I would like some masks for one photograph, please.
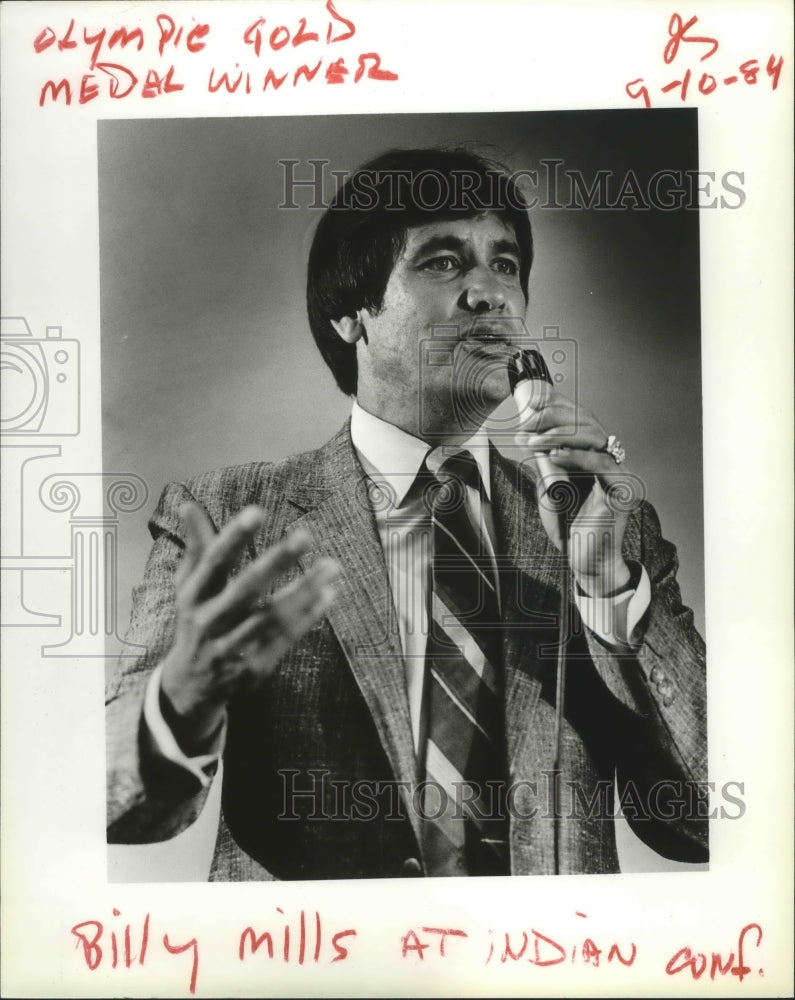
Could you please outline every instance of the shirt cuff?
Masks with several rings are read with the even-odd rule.
[[[187,770],[198,779],[202,787],[207,787],[214,777],[225,742],[226,730],[226,720],[213,740],[213,748],[211,752],[189,758],[181,749],[175,737],[163,716],[160,706],[160,682],[162,671],[162,663],[153,672],[148,683],[144,700],[143,715],[145,726],[145,736],[148,740],[151,752]]]
[[[638,563],[640,574],[636,587],[611,597],[601,598],[589,597],[575,588],[575,602],[581,618],[586,627],[603,642],[617,652],[638,647],[643,636],[634,634],[651,601],[651,589],[648,575],[644,567]]]

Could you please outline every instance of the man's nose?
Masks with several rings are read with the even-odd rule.
[[[489,268],[478,268],[470,272],[465,288],[462,293],[459,302],[459,307],[464,310],[476,312],[484,312],[502,309],[505,304],[504,292],[496,275]]]

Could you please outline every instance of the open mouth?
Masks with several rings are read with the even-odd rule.
[[[499,346],[507,347],[511,345],[507,337],[496,332],[490,332],[478,331],[477,335],[470,335],[464,342],[472,348],[482,347]]]
[[[514,331],[510,328],[506,328],[506,324],[498,319],[487,319],[482,317],[475,320],[469,328],[464,339],[469,342],[485,344],[498,344],[507,345],[511,343],[512,339],[511,335]]]
[[[477,342],[492,343],[498,343],[507,344],[508,342],[504,336],[494,333],[490,333],[482,334],[480,333],[471,339]]]

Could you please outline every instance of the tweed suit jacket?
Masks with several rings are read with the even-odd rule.
[[[222,880],[388,877],[423,873],[421,820],[411,803],[420,776],[413,746],[404,664],[383,552],[347,424],[325,447],[275,463],[258,463],[225,469],[166,487],[149,525],[154,541],[142,584],[135,590],[129,641],[142,646],[139,658],[122,660],[108,687],[108,840],[120,844],[166,840],[186,828],[200,813],[208,792],[193,775],[151,753],[143,736],[142,708],[147,679],[171,646],[175,628],[174,574],[185,545],[179,507],[189,499],[203,505],[217,529],[252,502],[267,510],[267,522],[240,561],[242,565],[299,524],[310,533],[312,548],[300,561],[302,570],[324,555],[342,566],[334,605],[286,655],[267,682],[230,703],[223,769],[222,816],[210,878]],[[675,548],[662,538],[655,511],[645,502],[631,515],[625,537],[625,556],[643,563],[653,585],[640,648],[617,656],[574,618],[574,633],[568,644],[567,693],[560,774],[553,775],[555,662],[560,595],[560,560],[540,523],[533,486],[521,469],[492,451],[492,507],[498,553],[509,568],[502,576],[504,700],[509,782],[514,791],[509,828],[512,874],[552,874],[555,870],[555,837],[561,873],[601,873],[618,871],[613,820],[615,779],[625,814],[640,837],[667,858],[703,862],[707,856],[706,808],[696,802],[706,780],[705,654],[690,611],[681,605]],[[552,816],[550,788],[558,780],[558,820]]]

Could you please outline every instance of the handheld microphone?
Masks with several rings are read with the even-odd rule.
[[[511,357],[508,370],[509,385],[520,417],[537,409],[537,403],[541,394],[539,382],[553,383],[548,366],[540,352],[534,349],[526,349],[518,352]],[[569,481],[566,473],[555,467],[549,457],[542,453],[536,453],[535,458],[537,468],[547,492],[554,481]]]
[[[593,488],[594,476],[589,473],[579,472],[570,474],[555,465],[553,460],[544,452],[534,452],[534,459],[540,478],[538,484],[539,498],[549,511],[572,518],[585,501]],[[521,420],[539,408],[539,401],[546,396],[546,390],[542,388],[541,383],[553,384],[549,369],[539,351],[534,349],[526,349],[513,354],[509,362],[508,371],[509,385]]]
[[[547,365],[539,351],[532,349],[527,349],[517,352],[512,356],[509,368],[509,379],[512,393],[514,392],[518,384],[526,380],[545,381],[552,385],[552,379]]]
[[[568,569],[568,524],[562,523],[560,537],[562,558],[560,578],[561,602],[559,619],[556,663],[554,753],[552,772],[555,777],[552,790],[552,809],[554,836],[554,858],[555,874],[561,874],[560,790],[557,778],[562,769],[563,757],[562,729],[565,711],[566,655],[570,625],[571,584]],[[539,382],[553,384],[549,370],[541,354],[535,349],[525,349],[513,355],[509,364],[509,385],[520,416],[537,408],[534,404],[540,395]],[[555,467],[548,455],[536,452],[535,460],[541,479],[537,487],[540,501],[554,499],[556,494],[565,494],[571,490],[570,479],[565,472]],[[558,504],[558,514],[563,514]],[[561,515],[560,520],[565,522],[566,518]]]

